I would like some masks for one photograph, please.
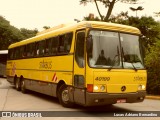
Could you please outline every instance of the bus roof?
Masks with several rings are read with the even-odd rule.
[[[8,54],[8,50],[0,50],[0,54]]]
[[[84,21],[80,22],[71,24],[62,24],[58,26],[56,26],[48,30],[40,32],[37,36],[21,41],[10,45],[9,48],[9,49],[12,48],[23,45],[34,42],[46,39],[52,37],[54,35],[58,35],[59,33],[63,34],[67,32],[70,32],[76,30],[87,28],[96,28],[109,30],[113,31],[117,31],[129,33],[136,34],[141,34],[140,30],[134,27],[129,26],[120,24],[104,22],[96,21]]]

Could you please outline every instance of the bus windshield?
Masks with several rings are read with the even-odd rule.
[[[88,59],[88,63],[90,67],[101,68],[117,68],[136,69],[144,69],[143,61],[142,57],[141,48],[138,35],[134,35],[123,33],[106,31],[98,30],[91,30],[89,34],[89,36],[88,41],[90,38],[90,41],[87,47],[88,48],[90,48],[87,51]]]

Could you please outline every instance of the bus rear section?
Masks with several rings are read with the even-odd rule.
[[[6,77],[6,64],[7,60],[8,50],[0,50],[0,76],[5,77]]]

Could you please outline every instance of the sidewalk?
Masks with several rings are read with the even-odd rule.
[[[145,99],[151,99],[160,100],[160,96],[156,95],[146,95]]]

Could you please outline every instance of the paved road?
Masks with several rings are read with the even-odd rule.
[[[156,100],[146,99],[141,103],[127,104],[129,103],[121,104],[116,104],[111,106],[95,107],[90,107],[86,108],[81,106],[76,105],[74,108],[65,108],[59,104],[57,98],[55,98],[37,93],[33,92],[29,92],[28,94],[24,94],[15,90],[13,86],[8,83],[5,78],[0,78],[0,111],[50,111],[54,112],[61,111],[70,111],[68,112],[58,112],[60,116],[55,119],[64,119],[64,118],[69,120],[74,119],[83,119],[91,120],[89,119],[102,120],[113,119],[115,120],[124,119],[128,120],[133,119],[138,119],[136,120],[143,119],[147,120],[156,119],[160,119],[160,118],[156,117],[138,118],[140,117],[128,117],[130,118],[124,117],[115,117],[109,118],[111,117],[106,117],[106,115],[114,114],[115,115],[121,115],[117,113],[121,113],[119,112],[128,113],[132,113],[136,111],[160,111],[160,100]],[[44,119],[49,120],[54,118],[48,117],[46,118],[24,118],[28,120],[32,119],[35,120]],[[72,115],[72,111],[74,113],[73,117],[64,117],[67,116],[63,114],[67,114]],[[79,116],[84,116],[82,117],[75,117],[74,115],[77,114],[77,112]],[[0,119],[5,120],[8,118],[0,118]],[[11,120],[15,120],[15,118],[10,118]],[[23,118],[16,118],[16,119],[20,120]],[[89,112],[91,111],[96,111],[93,113]],[[103,112],[98,112],[101,111]]]

